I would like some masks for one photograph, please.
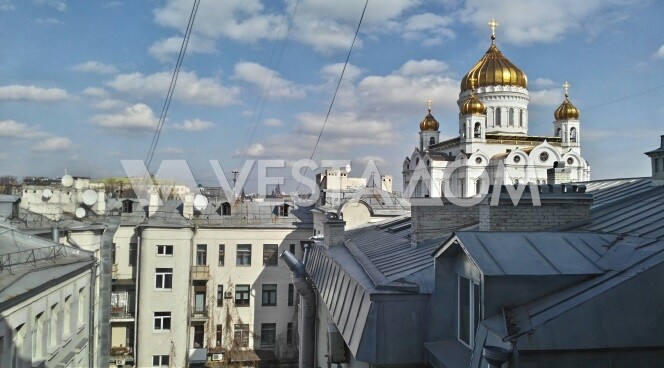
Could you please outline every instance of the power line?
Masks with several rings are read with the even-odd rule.
[[[366,0],[360,19],[358,23],[357,28],[346,59],[334,93],[328,109],[322,126],[316,142],[314,146],[311,154],[309,160],[310,161],[312,160],[321,138],[328,120],[338,92],[346,69],[356,40],[364,17],[369,0]],[[307,173],[310,166],[305,166],[305,170],[302,176],[303,178]],[[297,193],[301,184],[302,180],[301,178],[295,191]]]
[[[194,0],[194,2],[187,26],[181,46],[175,68],[171,80],[164,104],[162,108],[160,116],[146,159],[146,167],[149,174],[149,170],[160,136],[175,89],[179,73],[186,51],[197,12],[199,6],[200,0]]]

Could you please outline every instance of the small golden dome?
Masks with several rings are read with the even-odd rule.
[[[485,54],[467,74],[463,78],[461,82],[461,92],[471,89],[470,77],[476,78],[476,87],[503,85],[509,85],[527,88],[527,75],[505,57],[495,44],[495,33],[494,33],[496,22],[492,28],[491,45]]]
[[[428,113],[425,117],[420,123],[420,130],[423,131],[438,131],[439,127],[439,123],[437,121],[433,116],[431,113],[431,109],[429,107]]]
[[[471,93],[471,96],[462,104],[461,109],[461,114],[464,115],[472,114],[479,115],[484,115],[486,110],[486,109],[483,103],[477,99],[475,95]]]
[[[579,120],[579,110],[573,105],[569,99],[569,95],[568,91],[570,86],[568,82],[565,82],[563,86],[565,90],[565,99],[561,105],[555,110],[554,115],[555,120],[563,120],[572,119]]]

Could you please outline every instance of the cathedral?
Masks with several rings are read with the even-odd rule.
[[[428,115],[420,122],[419,145],[403,164],[404,193],[413,197],[436,197],[451,195],[459,197],[470,197],[480,193],[486,193],[490,184],[547,184],[547,169],[554,167],[565,168],[572,182],[589,180],[590,168],[587,162],[581,155],[581,143],[579,111],[569,99],[569,83],[564,83],[565,97],[560,106],[554,111],[553,136],[533,136],[528,134],[528,104],[530,99],[526,74],[505,57],[496,45],[495,29],[497,24],[493,18],[489,24],[491,31],[491,44],[485,55],[466,73],[461,82],[458,103],[459,108],[458,137],[440,142],[439,123],[431,113],[431,104]]]

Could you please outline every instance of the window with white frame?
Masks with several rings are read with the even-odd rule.
[[[481,318],[480,303],[480,285],[469,279],[462,276],[458,276],[458,293],[457,336],[460,341],[469,347],[473,347],[474,343],[476,329]]]
[[[153,356],[152,357],[152,367],[169,367],[169,355],[155,355]]]
[[[71,333],[71,296],[67,296],[64,301],[63,316],[63,334],[66,339]]]
[[[49,326],[48,337],[48,344],[49,348],[58,345],[58,328],[57,330],[58,322],[58,315],[57,304],[51,305],[50,312]]]
[[[250,304],[250,285],[236,285],[235,288],[235,305],[238,306],[249,306]]]
[[[41,358],[44,354],[43,349],[44,325],[44,314],[43,312],[36,315],[34,320],[32,338],[32,355],[33,359],[37,359]]]
[[[239,244],[237,245],[236,256],[236,266],[250,266],[251,264],[251,244]]]
[[[170,330],[171,326],[171,312],[154,312],[154,330]]]
[[[173,268],[156,268],[155,273],[155,289],[169,290],[172,288],[172,284]]]
[[[166,256],[172,256],[173,254],[173,245],[157,245],[157,255]]]

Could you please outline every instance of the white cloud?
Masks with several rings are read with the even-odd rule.
[[[212,128],[215,125],[211,122],[201,120],[197,118],[193,120],[186,120],[181,124],[173,124],[173,128],[192,132],[196,131],[200,131]]]
[[[269,118],[264,121],[264,125],[270,127],[279,127],[283,126],[283,122],[281,120],[274,118]]]
[[[267,68],[257,63],[249,62],[239,62],[235,66],[234,78],[242,80],[255,85],[260,88],[269,89],[268,95],[273,98],[301,99],[306,97],[306,93],[303,87],[298,85],[293,82],[281,78],[277,72]]]
[[[109,64],[105,64],[98,61],[89,61],[75,65],[72,69],[76,71],[83,72],[93,72],[101,74],[114,74],[119,71],[117,67],[113,65]]]
[[[34,0],[34,2],[40,5],[44,5],[52,8],[60,12],[64,12],[67,8],[67,4],[65,1],[59,0]]]
[[[88,87],[81,92],[85,96],[95,98],[107,98],[108,96],[108,92],[102,88],[94,87]]]
[[[427,46],[440,44],[444,41],[455,37],[455,33],[450,27],[453,22],[452,17],[445,17],[430,13],[424,13],[411,16],[406,20],[402,34],[405,39],[422,42],[422,44]]]
[[[238,150],[235,152],[235,156],[261,157],[265,154],[266,151],[264,146],[260,143],[255,143],[243,150]]]
[[[4,120],[0,122],[0,136],[25,139],[34,139],[47,137],[48,133],[41,131],[36,127],[27,125],[23,123],[19,123],[13,120]]]
[[[177,84],[174,95],[175,99],[185,103],[198,105],[221,106],[234,104],[238,102],[236,98],[240,93],[238,87],[226,87],[220,84],[217,80],[210,78],[199,78],[195,72],[180,71]],[[119,92],[127,93],[133,96],[141,98],[146,97],[164,97],[168,90],[171,80],[172,74],[168,72],[159,72],[149,75],[144,75],[140,73],[120,74],[107,84]]]
[[[558,84],[558,83],[550,79],[544,78],[537,78],[532,82],[528,84],[530,84],[535,87],[540,88],[547,88],[555,86],[559,85]]]
[[[554,42],[563,38],[569,33],[585,29],[595,34],[602,23],[607,21],[607,13],[612,10],[619,14],[621,9],[627,8],[634,1],[614,0],[585,0],[580,2],[576,0],[561,0],[557,1],[535,0],[524,2],[520,0],[467,0],[457,17],[464,22],[472,24],[476,29],[489,37],[488,20],[494,18],[500,23],[496,32],[498,40],[520,45],[526,45],[539,42],[544,43]],[[598,18],[597,14],[606,14]]]
[[[545,89],[537,91],[530,91],[530,104],[537,106],[549,106],[547,107],[559,106],[563,102],[564,98],[564,91],[560,88],[555,88],[553,89]]]
[[[15,6],[11,0],[0,0],[0,11],[11,11],[15,10]]]
[[[128,107],[129,103],[125,101],[111,98],[107,98],[95,102],[91,105],[97,109],[102,110],[111,110],[123,108]]]
[[[158,120],[155,116],[152,109],[147,105],[138,103],[118,113],[112,114],[102,114],[93,116],[91,120],[92,123],[103,128],[107,128],[113,130],[130,133],[135,132],[147,132],[155,129],[158,123]]]
[[[36,143],[32,148],[33,151],[47,152],[60,151],[68,150],[72,144],[69,138],[65,137],[50,137]]]
[[[664,46],[663,44],[653,56],[654,58],[659,59],[664,59]]]
[[[159,153],[164,154],[182,154],[186,152],[183,148],[167,146],[167,147],[160,148],[156,151]]]
[[[4,100],[19,101],[50,102],[61,101],[69,98],[69,94],[65,90],[58,88],[43,88],[34,86],[14,85],[0,87],[0,101]]]
[[[337,82],[340,75],[343,69],[345,63],[335,63],[326,65],[321,68],[321,75],[326,79],[331,82]],[[354,81],[362,74],[363,70],[355,65],[349,63],[346,67],[346,69],[344,72],[344,81]]]
[[[148,50],[151,55],[162,62],[169,62],[178,55],[182,45],[183,37],[179,36],[174,36],[169,38],[159,40],[153,43]],[[215,40],[201,36],[191,36],[187,46],[187,54],[200,53],[212,53],[216,51],[215,44]]]

